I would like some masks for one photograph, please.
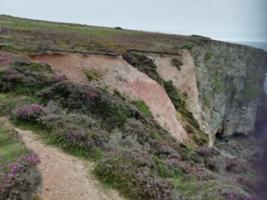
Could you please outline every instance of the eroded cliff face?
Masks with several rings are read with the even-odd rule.
[[[213,145],[216,134],[222,136],[228,136],[236,133],[241,134],[248,134],[254,132],[255,128],[255,122],[259,105],[261,105],[263,98],[261,98],[264,92],[264,83],[267,61],[266,52],[252,48],[213,41],[201,46],[195,47],[192,52],[196,66],[195,70],[196,74],[199,94],[199,98],[202,108],[202,120],[207,123],[206,131],[211,137],[210,145]]]
[[[174,106],[163,88],[158,83],[147,76],[146,74],[139,71],[122,59],[122,57],[97,55],[88,55],[86,56],[78,54],[60,54],[56,55],[47,55],[31,56],[34,60],[51,65],[54,70],[64,74],[69,79],[75,82],[86,84],[88,81],[86,75],[96,73],[100,77],[90,81],[101,87],[106,88],[112,92],[117,91],[131,100],[131,101],[140,100],[144,101],[149,108],[154,118],[161,126],[167,130],[180,142],[186,142],[188,138],[185,130],[179,121],[176,116],[176,111]]]
[[[181,50],[176,54],[164,54],[144,52],[140,52],[121,57],[114,56],[67,54],[32,56],[37,61],[49,63],[55,70],[64,74],[71,80],[83,83],[89,82],[86,77],[86,72],[100,74],[101,78],[93,81],[102,87],[106,87],[112,91],[116,90],[125,95],[132,100],[142,100],[147,104],[158,123],[172,133],[178,141],[185,142],[193,128],[188,128],[189,123],[197,122],[196,128],[210,136],[209,145],[213,146],[216,135],[221,136],[229,136],[235,134],[248,134],[255,131],[256,118],[260,122],[258,115],[264,115],[259,112],[259,107],[266,98],[262,97],[264,93],[264,83],[266,68],[267,57],[265,52],[257,49],[214,41],[212,41],[196,46],[190,50]],[[179,95],[178,105],[173,100],[165,87],[165,83],[170,81],[173,86]],[[193,121],[187,119],[186,124],[179,108],[183,106],[187,113],[192,114]],[[182,99],[186,103],[182,106]]]
[[[140,53],[148,58],[155,64],[157,72],[160,78],[158,82],[171,81],[177,90],[182,95],[185,100],[187,109],[198,123],[199,129],[209,135],[209,145],[213,147],[216,136],[225,137],[237,134],[246,134],[254,133],[257,127],[256,120],[263,124],[266,122],[263,111],[266,99],[266,95],[264,95],[264,83],[267,66],[267,55],[264,51],[244,46],[214,41],[208,41],[195,46],[190,50],[182,50],[175,55],[151,53]],[[179,116],[179,109],[177,109],[178,119],[182,120]]]
[[[172,81],[177,90],[184,96],[187,108],[191,112],[196,120],[197,120],[199,124],[202,124],[200,103],[195,72],[195,65],[194,60],[189,50],[183,50],[177,55],[165,55],[151,54],[147,54],[149,58],[153,60],[157,67],[157,71],[162,78],[166,81]]]

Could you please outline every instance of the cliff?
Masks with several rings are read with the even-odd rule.
[[[0,99],[1,113],[29,126],[36,125],[53,133],[63,148],[78,149],[87,156],[97,154],[97,168],[95,174],[104,182],[110,182],[127,197],[134,199],[178,199],[177,192],[189,199],[196,199],[198,189],[203,192],[202,197],[208,199],[227,199],[232,192],[239,197],[255,196],[255,191],[247,191],[247,185],[237,182],[248,170],[252,175],[254,171],[250,158],[259,151],[259,139],[266,130],[266,95],[263,90],[267,69],[267,55],[265,51],[246,46],[217,41],[201,36],[184,36],[160,34],[108,28],[30,20],[0,15],[0,91],[7,100]],[[27,108],[25,112],[37,107],[31,107],[30,102],[38,104],[39,111],[22,115],[16,114],[16,110]],[[214,192],[201,187],[210,185],[214,185]],[[254,148],[250,153],[246,148],[248,143]],[[246,140],[238,140],[235,136],[246,138]],[[192,193],[187,190],[190,186],[194,188]],[[228,188],[229,184],[233,186],[233,191]],[[25,96],[30,99],[25,101]],[[17,103],[13,103],[13,97]]]

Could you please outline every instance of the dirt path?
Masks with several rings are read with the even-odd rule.
[[[101,187],[99,184],[90,173],[93,166],[92,162],[91,164],[66,154],[59,149],[54,147],[48,146],[44,144],[39,140],[37,136],[33,135],[31,131],[27,131],[16,128],[15,127],[15,131],[21,136],[28,148],[32,149],[36,153],[39,155],[41,162],[38,168],[42,174],[43,186],[42,184],[43,190],[41,196],[43,200],[122,200],[122,199],[117,192]]]

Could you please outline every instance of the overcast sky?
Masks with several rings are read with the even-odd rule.
[[[125,28],[187,35],[196,34],[208,36],[215,39],[235,41],[267,41],[267,0],[130,0],[50,0],[0,0],[0,14],[7,14],[15,16],[55,21],[70,22],[92,25],[109,26],[109,27],[120,26]]]

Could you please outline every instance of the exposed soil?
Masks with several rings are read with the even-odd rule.
[[[177,59],[177,56],[169,55],[164,55],[159,56],[158,54],[147,54],[155,63],[157,66],[157,70],[160,75],[163,79],[167,81],[171,80],[176,88],[183,94],[185,95],[187,107],[192,113],[200,125],[202,125],[201,113],[201,109],[199,99],[199,95],[197,85],[195,70],[195,66],[194,61],[189,51],[183,50],[181,53],[182,66],[181,64],[179,71],[172,63],[172,59]]]
[[[38,167],[42,175],[42,191],[39,197],[44,200],[112,200],[118,200],[122,199],[117,192],[106,188],[103,188],[95,179],[90,173],[93,167],[93,163],[89,163],[74,157],[66,154],[57,148],[51,147],[44,144],[39,140],[37,136],[33,135],[31,131],[22,130],[17,128],[14,130],[21,136],[27,147],[31,149],[39,155],[41,162]]]
[[[177,120],[176,111],[174,106],[163,88],[155,81],[150,78],[145,74],[139,71],[127,63],[119,56],[86,55],[74,54],[67,53],[65,54],[43,55],[31,56],[34,60],[45,63],[50,64],[54,70],[64,74],[70,80],[81,83],[88,83],[88,82],[84,73],[85,70],[92,70],[96,71],[102,75],[101,83],[108,87],[111,91],[116,90],[133,100],[142,100],[147,104],[155,119],[163,127],[170,131],[174,137],[176,137],[178,141],[185,141],[187,137],[186,133],[180,122]]]

